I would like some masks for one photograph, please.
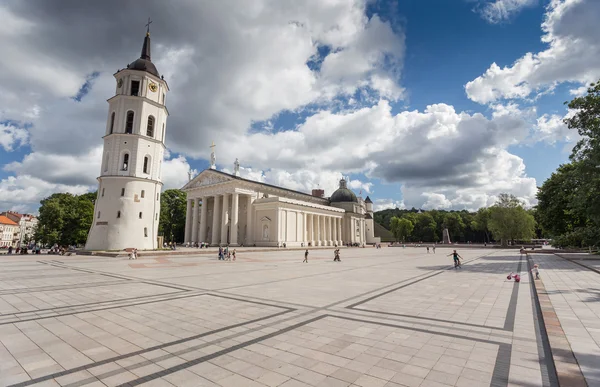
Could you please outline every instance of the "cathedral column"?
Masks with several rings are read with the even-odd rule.
[[[332,246],[334,245],[333,240],[333,222],[334,218],[330,217],[328,217],[328,242],[330,246]]]
[[[198,208],[198,199],[194,197],[193,202],[193,206],[192,231],[191,240],[193,243],[197,242],[198,234],[198,217],[199,213]]]
[[[334,246],[339,244],[338,243],[337,228],[337,224],[338,218],[332,218],[333,222],[332,223],[332,230],[333,234],[332,237]]]
[[[247,198],[247,214],[246,227],[245,244],[249,246],[253,243],[253,236],[252,211],[253,211],[252,207],[253,199],[252,195],[248,195]]]
[[[326,226],[326,216],[322,216],[321,219],[322,225],[322,233],[321,238],[322,246],[327,246]]]
[[[307,244],[310,243],[312,247],[313,245],[314,247],[313,230],[313,215],[311,214],[307,214],[307,225],[306,223],[307,231]]]
[[[202,200],[202,205],[200,209],[200,227],[199,231],[198,242],[206,242],[207,217],[208,197],[203,195]]]
[[[317,214],[316,217],[316,223],[315,246],[320,246],[321,244],[321,238],[320,219],[320,215]]]
[[[222,212],[221,223],[221,244],[226,245],[227,245],[228,230],[229,216],[228,209],[229,211],[229,194],[225,193],[227,194],[223,194]]]
[[[329,239],[330,241],[329,226],[329,216],[325,216],[324,223],[325,227],[325,231],[324,235],[325,239],[325,246],[327,246],[330,244]]]
[[[343,218],[339,217],[341,218],[338,218],[338,222],[337,226],[338,232],[338,242],[340,246],[343,244],[342,227],[342,222]]]
[[[212,236],[211,245],[215,246],[219,244],[219,229],[220,231],[219,223],[221,218],[220,213],[220,209],[221,195],[214,195],[213,215]]]
[[[308,217],[307,213],[303,212],[302,215],[302,229],[301,242],[303,242],[306,246],[307,240],[307,217]]]
[[[193,213],[192,215],[192,200],[188,198],[186,205],[186,218],[185,233],[184,242],[186,243],[191,242],[191,238],[190,236],[191,232],[192,220]]]
[[[239,198],[239,194],[236,192],[232,193],[231,228],[231,237],[230,239],[231,245],[236,246],[238,243],[238,222]]]

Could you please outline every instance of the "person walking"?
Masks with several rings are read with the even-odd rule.
[[[304,259],[303,263],[308,263],[308,257],[309,253],[307,248],[304,254]]]
[[[460,258],[461,259],[463,258],[458,254],[456,250],[453,250],[453,253],[452,253],[447,256],[453,256],[454,263],[454,267],[457,268],[461,268]]]
[[[435,255],[435,250],[436,248],[435,243],[432,247],[433,252]]]
[[[220,245],[218,252],[218,259],[221,260],[223,259],[223,249]]]
[[[234,249],[232,253],[232,260],[235,261],[236,259],[236,250]]]
[[[427,250],[428,255],[430,252],[429,246],[427,246],[426,248]]]

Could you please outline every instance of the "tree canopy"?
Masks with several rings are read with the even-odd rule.
[[[186,208],[186,203],[187,197],[186,193],[178,189],[165,190],[161,195],[160,205],[161,204],[160,216],[159,231],[164,237],[166,241],[183,242],[185,234]]]
[[[89,231],[93,220],[94,206],[94,201],[96,197],[96,192],[79,195],[74,195],[67,193],[56,193],[42,200],[38,218],[39,222],[36,229],[35,236],[36,241],[46,244],[73,245],[80,245],[85,243]]]
[[[525,240],[533,238],[535,234],[535,219],[529,212],[524,209],[522,204],[514,195],[500,194],[499,198],[496,204],[489,208],[490,213],[488,226],[493,235],[496,240],[501,240],[502,245],[506,245],[508,241]]]
[[[396,241],[405,241],[406,237],[408,237],[412,232],[414,228],[414,224],[409,219],[405,218],[392,217],[391,222],[391,230],[395,237]]]
[[[554,239],[554,244],[561,246],[597,246],[600,239],[600,81],[590,85],[585,96],[578,97],[567,103],[569,108],[576,112],[569,118],[565,119],[565,123],[572,129],[577,130],[581,138],[574,148],[570,157],[570,163],[562,165],[539,188],[537,196],[538,202],[536,217],[538,217],[543,233]]]

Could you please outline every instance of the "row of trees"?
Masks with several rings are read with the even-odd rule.
[[[600,81],[589,87],[586,95],[572,100],[567,106],[576,113],[565,121],[569,128],[576,130],[582,138],[573,149],[569,163],[560,166],[543,184],[538,191],[537,219],[544,235],[554,239],[554,244],[559,246],[570,247],[598,246],[600,239]]]
[[[45,245],[59,244],[64,246],[69,245],[84,245],[94,218],[94,202],[98,194],[94,192],[81,195],[75,195],[67,193],[56,193],[42,200],[39,212],[39,222],[35,232],[35,240]],[[161,193],[161,207],[159,229],[159,235],[163,235],[166,241],[173,241],[182,242],[184,238],[186,209],[186,193],[180,190],[172,189]]]
[[[391,230],[396,240],[404,242],[408,241],[439,242],[442,238],[443,229],[447,228],[453,242],[489,242],[493,240],[500,241],[505,245],[508,241],[525,240],[533,238],[536,234],[535,210],[526,210],[521,202],[513,195],[501,194],[497,203],[493,207],[479,209],[475,214],[465,211],[446,211],[436,210],[421,212],[414,209],[410,210],[386,210],[375,213],[375,220]]]

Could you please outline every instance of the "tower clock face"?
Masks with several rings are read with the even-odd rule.
[[[120,88],[122,87],[123,83],[122,79],[118,79],[117,83],[117,87]]]
[[[149,82],[149,87],[150,91],[155,92],[158,90],[158,85],[156,83],[152,82],[150,84]]]

